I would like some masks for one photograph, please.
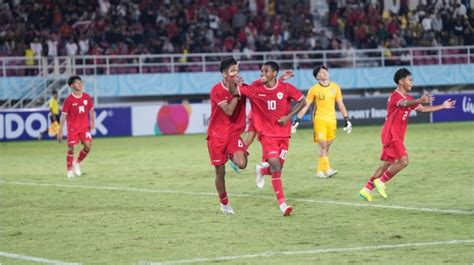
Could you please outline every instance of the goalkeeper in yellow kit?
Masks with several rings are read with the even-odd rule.
[[[335,138],[337,125],[336,116],[335,103],[337,103],[339,109],[345,120],[344,129],[348,134],[352,132],[352,125],[349,119],[347,111],[343,101],[341,90],[337,83],[330,82],[328,68],[324,66],[318,66],[313,69],[313,74],[318,82],[309,89],[306,99],[306,105],[297,115],[297,117],[292,126],[292,132],[295,133],[301,119],[308,110],[311,104],[314,104],[315,109],[313,114],[314,136],[314,142],[319,144],[320,148],[320,156],[316,172],[316,176],[322,178],[329,178],[338,172],[331,168],[328,155],[330,146]]]

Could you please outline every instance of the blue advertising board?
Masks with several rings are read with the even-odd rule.
[[[0,110],[0,141],[24,140],[37,139],[42,132],[46,138],[50,138],[46,132],[50,124],[49,114],[47,110],[43,109],[25,109],[23,110]],[[126,136],[131,136],[131,107],[111,107],[103,108],[99,107],[95,108],[96,116],[95,123],[96,129],[91,132],[93,137]]]
[[[435,99],[432,105],[438,105],[442,104],[445,100],[449,99],[456,100],[456,104],[454,109],[444,110],[437,111],[432,113],[432,122],[437,122],[460,121],[474,121],[474,94],[447,94],[445,95],[435,95]]]

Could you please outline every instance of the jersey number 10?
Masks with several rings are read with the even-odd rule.
[[[267,102],[268,110],[276,110],[276,101],[274,100],[268,100]]]

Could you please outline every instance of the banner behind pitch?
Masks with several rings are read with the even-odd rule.
[[[40,133],[46,131],[50,124],[49,113],[46,109],[26,109],[24,110],[6,110],[0,111],[0,141],[23,140],[37,139]],[[99,107],[95,108],[96,116],[96,130],[91,131],[94,137],[113,136],[131,136],[131,107],[119,107],[101,108]],[[43,137],[48,137],[46,132]]]

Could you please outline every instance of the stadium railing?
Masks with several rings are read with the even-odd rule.
[[[282,51],[243,53],[208,53],[186,54],[161,54],[121,55],[97,55],[75,56],[71,57],[63,56],[52,58],[0,57],[0,77],[14,76],[51,75],[57,75],[74,73],[82,75],[127,74],[162,73],[191,72],[208,72],[219,71],[219,63],[222,59],[232,56],[240,61],[240,67],[241,71],[250,70],[259,70],[262,62],[270,60],[277,61],[284,69],[310,69],[317,65],[322,64],[332,67],[379,67],[405,65],[409,66],[426,65],[467,64],[474,63],[474,46],[451,46],[449,47],[420,47],[389,49],[358,49],[327,51]]]

